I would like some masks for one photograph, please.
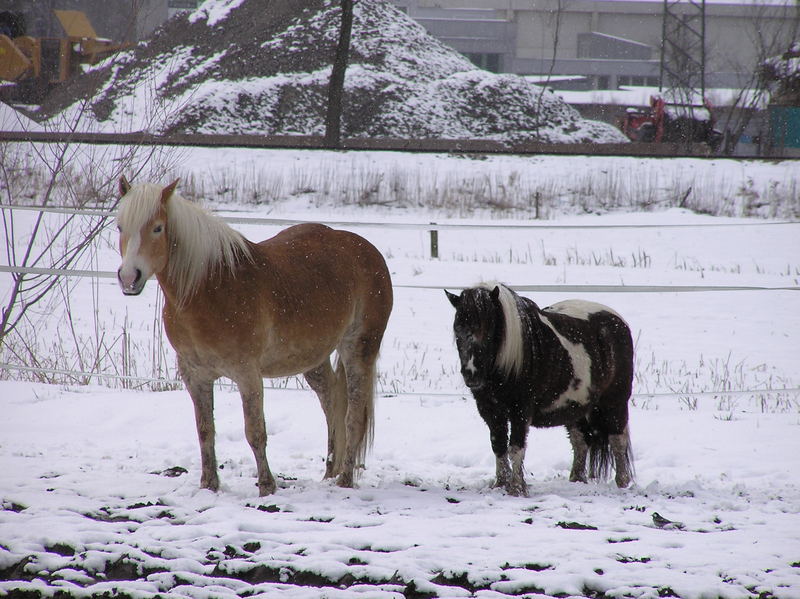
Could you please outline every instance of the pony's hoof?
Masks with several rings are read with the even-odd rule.
[[[527,497],[529,496],[527,484],[523,483],[521,484],[512,484],[505,487],[506,491],[510,496],[519,497]]]

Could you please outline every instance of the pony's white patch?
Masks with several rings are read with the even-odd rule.
[[[168,266],[168,275],[176,286],[179,302],[185,301],[196,291],[206,276],[218,269],[233,270],[238,257],[252,258],[249,246],[245,238],[221,220],[213,216],[201,207],[184,199],[174,192],[167,203],[167,228],[169,236],[168,242],[171,250]],[[124,197],[119,209],[118,220],[121,229],[130,233],[140,230],[157,212],[161,204],[162,187],[151,183],[134,185]]]
[[[513,476],[522,475],[525,455],[526,451],[525,447],[517,447],[512,445],[508,451],[511,463],[511,467]]]
[[[602,312],[607,312],[616,316],[624,321],[624,319],[614,310],[602,304],[589,301],[588,300],[566,300],[552,305],[544,309],[544,311],[560,314],[583,320],[587,320],[594,314]]]
[[[474,364],[474,356],[470,355],[468,360],[465,366],[465,369],[469,371],[471,374],[475,374],[477,370]]]
[[[567,352],[571,360],[573,372],[573,379],[567,389],[548,407],[547,411],[553,411],[567,406],[569,402],[575,402],[581,405],[586,405],[589,401],[589,391],[591,384],[591,360],[583,344],[577,344],[570,341],[560,333],[543,313],[540,320],[551,329]]]
[[[478,285],[491,291],[496,287],[499,287],[499,299],[503,312],[505,324],[505,333],[502,345],[497,355],[496,365],[503,371],[509,374],[517,374],[522,367],[524,359],[524,345],[523,324],[517,302],[517,296],[501,283],[493,282],[485,282]]]

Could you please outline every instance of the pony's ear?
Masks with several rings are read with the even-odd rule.
[[[119,188],[120,198],[126,195],[130,189],[131,185],[128,181],[124,175],[122,175],[119,180]]]
[[[161,203],[164,204],[168,201],[173,194],[180,180],[179,178],[168,185],[162,189],[161,196]]]
[[[445,293],[448,299],[452,305],[456,308],[458,308],[461,300],[460,296],[454,294],[449,292],[450,291],[445,290]]]
[[[495,286],[490,293],[490,297],[492,301],[497,301],[499,297],[500,291],[500,290],[499,286]]]

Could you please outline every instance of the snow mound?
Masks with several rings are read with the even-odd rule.
[[[341,14],[338,1],[316,0],[300,3],[287,0],[271,2],[267,11],[259,0],[206,0],[195,12],[174,17],[149,40],[94,67],[50,96],[39,112],[44,119],[88,119],[91,130],[184,133],[283,135],[322,135],[328,82]],[[584,119],[560,98],[520,76],[481,71],[460,54],[428,35],[423,28],[385,0],[375,0],[355,5],[350,60],[346,76],[343,133],[346,137],[489,139],[509,143],[527,141],[576,143],[628,141],[613,126]]]

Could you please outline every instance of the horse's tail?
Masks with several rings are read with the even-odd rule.
[[[334,473],[338,473],[342,470],[346,453],[347,437],[347,426],[348,396],[347,377],[342,359],[336,359],[334,382],[332,394],[332,430],[328,433],[333,435],[334,441],[333,445],[334,455],[332,456]],[[374,405],[376,374],[376,366],[374,362],[367,374],[369,381],[364,387],[363,415],[364,427],[362,438],[358,442],[356,452],[356,475],[360,470],[362,465],[364,464],[367,452],[371,449],[374,439]]]
[[[633,453],[626,427],[624,432],[620,434],[624,440],[625,446],[622,458],[623,463],[615,463],[614,448],[611,441],[611,433],[606,423],[590,414],[585,425],[582,429],[583,436],[588,446],[588,473],[590,478],[606,480],[613,464],[618,472],[623,471],[632,477],[634,472],[633,459]]]

